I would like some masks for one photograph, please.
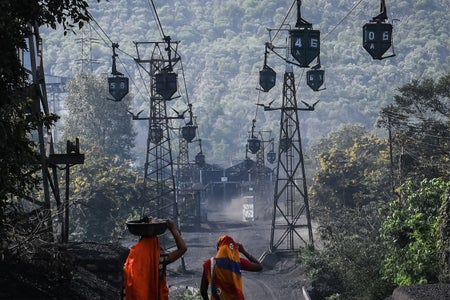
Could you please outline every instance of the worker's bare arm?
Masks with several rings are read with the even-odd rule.
[[[173,221],[169,219],[168,218],[167,223],[168,229],[170,230],[175,240],[177,247],[177,249],[173,251],[168,254],[168,262],[171,263],[175,261],[179,258],[187,251],[187,247],[184,240],[181,235],[179,231],[177,230]]]

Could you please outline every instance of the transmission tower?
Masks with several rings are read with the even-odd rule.
[[[272,131],[257,131],[251,135],[256,134],[256,139],[259,141],[260,145],[259,149],[254,153],[256,161],[255,166],[256,175],[255,182],[255,192],[256,202],[262,203],[267,201],[267,194],[273,191],[271,189],[272,185],[267,183],[271,182],[272,172],[268,172],[268,168],[265,163],[266,153],[268,156],[267,148],[269,145],[273,145],[273,138],[271,137]],[[247,140],[249,144],[253,142],[254,144],[254,139],[251,138]],[[273,163],[274,161],[269,162]]]
[[[142,207],[142,217],[148,215],[161,218],[170,218],[178,222],[178,210],[175,189],[175,183],[169,126],[169,122],[172,118],[167,115],[167,101],[171,101],[173,95],[177,89],[177,75],[172,72],[173,66],[181,59],[175,50],[175,57],[171,57],[171,50],[172,44],[169,37],[166,37],[164,42],[135,42],[137,54],[136,63],[146,71],[150,77],[150,116],[147,118],[141,118],[138,116],[132,116],[136,120],[148,120],[148,128],[147,147],[145,165],[144,183],[147,189],[151,192],[151,196]],[[150,58],[143,58],[141,53],[151,53]],[[165,47],[164,50],[160,48],[161,43]]]
[[[81,58],[75,61],[80,62],[81,66],[81,73],[87,72],[92,73],[94,68],[93,69],[93,64],[99,64],[101,60],[93,59],[93,44],[98,43],[100,43],[98,39],[92,37],[92,27],[89,27],[89,31],[87,35],[86,33],[86,29],[81,31],[82,37],[75,40],[81,42]],[[88,67],[88,70],[86,70],[86,67]]]
[[[183,226],[191,225],[196,226],[200,225],[200,191],[195,189],[194,180],[194,174],[196,167],[189,159],[189,144],[193,142],[196,136],[197,126],[194,119],[192,111],[192,105],[189,103],[189,108],[184,112],[189,112],[189,120],[184,126],[180,128],[178,165],[177,180],[177,195],[180,217]]]
[[[275,184],[270,244],[270,251],[294,251],[303,246],[314,246],[305,170],[299,122],[298,111],[313,111],[316,103],[312,106],[303,101],[305,107],[300,108],[297,104],[295,84],[295,78],[293,70],[294,65],[304,68],[308,67],[311,62],[317,58],[319,66],[320,42],[320,31],[312,29],[312,24],[301,18],[301,1],[297,0],[297,21],[294,29],[289,29],[289,37],[286,49],[286,67],[283,80],[282,105],[278,109],[263,105],[265,110],[280,110],[281,114]],[[260,72],[260,84],[265,93],[275,85],[275,72],[269,67],[265,55],[264,68]],[[321,83],[306,82],[314,91],[318,91]],[[268,48],[275,53],[275,47],[270,43],[266,43],[266,56]],[[323,82],[323,71],[317,76],[309,76]],[[315,72],[320,67],[315,67]]]
[[[313,237],[306,180],[305,170],[298,114],[298,110],[312,110],[309,106],[306,109],[298,108],[297,104],[295,86],[295,77],[292,70],[287,70],[284,75],[283,90],[283,97],[281,111],[281,119],[279,136],[278,159],[276,169],[276,176],[274,192],[274,204],[271,231],[270,247],[271,251],[295,250],[302,246],[309,245],[313,245]]]

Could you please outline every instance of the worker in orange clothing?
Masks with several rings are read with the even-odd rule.
[[[132,246],[124,266],[124,275],[125,295],[124,299],[129,300],[168,300],[169,291],[166,280],[166,266],[180,258],[187,250],[187,247],[181,235],[175,227],[173,220],[167,220],[167,226],[174,238],[178,249],[168,253],[163,253],[161,250],[158,237],[156,236],[141,237],[138,243]]]

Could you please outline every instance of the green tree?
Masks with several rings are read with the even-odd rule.
[[[26,37],[31,33],[30,26],[48,26],[55,29],[57,24],[61,24],[66,32],[77,26],[81,28],[89,18],[87,11],[88,3],[84,0],[43,2],[39,1],[22,1],[6,0],[0,2],[0,45],[2,52],[0,59],[0,139],[0,236],[0,240],[9,239],[6,235],[5,217],[8,210],[17,213],[17,208],[12,200],[31,197],[33,191],[38,188],[39,182],[36,172],[39,168],[35,145],[30,135],[37,125],[43,122],[50,124],[54,121],[54,116],[43,116],[30,114],[32,101],[26,92],[31,83],[17,53],[18,50],[27,50]]]
[[[124,228],[125,221],[135,214],[139,203],[145,200],[145,190],[142,191],[142,180],[134,169],[131,159],[131,150],[134,145],[135,133],[132,126],[132,118],[127,112],[130,102],[130,97],[126,97],[120,102],[111,101],[107,89],[107,78],[103,76],[96,76],[92,74],[80,74],[67,85],[68,92],[66,98],[67,117],[64,118],[63,135],[69,139],[79,138],[80,144],[86,155],[85,165],[79,166],[74,174],[74,188],[71,196],[73,204],[71,210],[72,237],[82,239],[102,241],[115,239],[119,237]]]
[[[83,166],[77,173],[73,180],[73,192],[71,196],[72,200],[70,221],[71,229],[70,233],[73,240],[103,241],[109,242],[115,241],[122,236],[125,230],[125,221],[131,219],[137,219],[140,215],[140,209],[143,202],[151,196],[149,190],[145,188],[141,177],[128,165],[109,158],[106,156],[101,157],[93,152],[90,151],[86,153],[90,157],[97,157],[95,161],[91,161]]]
[[[387,146],[386,142],[375,136],[368,136],[366,130],[361,125],[347,125],[341,127],[338,131],[330,134],[328,138],[323,139],[315,148],[318,153],[318,160],[319,168],[317,173],[313,179],[313,185],[311,189],[311,198],[314,203],[332,210],[339,207],[355,208],[368,203],[379,200],[380,193],[386,197],[389,193],[389,164]]]
[[[385,245],[386,251],[383,261],[381,272],[384,278],[398,285],[409,285],[439,282],[439,277],[448,278],[449,274],[444,274],[448,269],[448,261],[446,261],[447,267],[440,263],[440,259],[443,255],[442,246],[448,238],[440,234],[447,231],[440,231],[443,217],[448,217],[443,212],[448,208],[444,205],[448,200],[450,183],[441,179],[426,179],[419,183],[415,183],[410,180],[404,183],[400,189],[401,197],[391,203],[383,213],[386,217],[382,225],[380,237]]]
[[[444,177],[449,179],[449,152],[450,130],[448,121],[450,117],[450,72],[435,80],[428,78],[421,80],[414,80],[398,89],[399,94],[395,96],[394,103],[382,108],[379,125],[386,128],[392,132],[392,137],[395,163],[401,167],[396,170],[397,183],[409,177],[420,182],[424,178]]]
[[[62,128],[63,134],[68,139],[73,139],[79,137],[83,147],[92,150],[92,155],[99,155],[122,161],[130,160],[131,156],[131,150],[134,146],[134,138],[136,134],[133,129],[132,120],[131,116],[127,111],[130,105],[130,97],[126,97],[120,102],[111,101],[112,97],[109,95],[107,81],[107,77],[84,73],[78,75],[68,83],[67,89],[68,91],[65,100],[67,114],[64,118],[64,123]]]
[[[389,163],[386,141],[367,133],[363,126],[356,125],[346,125],[322,140],[316,147],[319,166],[318,172],[314,177],[311,192],[311,201],[313,209],[313,216],[319,224],[319,230],[321,245],[316,251],[302,251],[301,256],[302,261],[318,293],[324,297],[332,296],[341,299],[381,299],[389,294],[391,290],[389,283],[380,278],[378,274],[383,252],[383,245],[377,241],[378,229],[381,225],[382,219],[378,212],[379,208],[390,199],[389,168]]]
[[[385,298],[393,292],[392,284],[380,277],[379,272],[384,252],[384,245],[378,241],[378,230],[381,226],[382,218],[378,211],[382,204],[374,202],[356,209],[342,208],[336,209],[333,213],[324,214],[318,219],[319,225],[320,243],[316,249],[302,249],[300,255],[300,260],[317,294],[323,298],[330,297],[330,299],[371,299],[376,300]]]

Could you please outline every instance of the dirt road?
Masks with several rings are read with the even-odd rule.
[[[189,248],[184,257],[184,263],[186,271],[182,270],[182,263],[176,262],[168,267],[168,283],[171,287],[171,291],[178,291],[171,293],[171,299],[175,299],[175,295],[181,290],[190,289],[198,289],[200,284],[203,261],[215,255],[217,239],[221,234],[228,234],[238,242],[242,243],[248,252],[256,257],[260,257],[269,249],[270,241],[270,220],[257,219],[252,222],[243,222],[240,208],[229,207],[225,209],[209,209],[208,214],[208,222],[203,223],[199,228],[188,228],[182,229],[182,234]],[[271,262],[270,267],[265,266],[264,270],[259,273],[243,272],[243,287],[246,300],[280,300],[305,299],[302,295],[302,287],[306,285],[304,276],[294,257],[285,257]]]

